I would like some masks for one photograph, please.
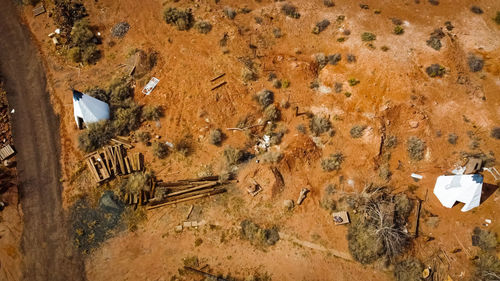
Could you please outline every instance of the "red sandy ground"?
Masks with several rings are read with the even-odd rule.
[[[147,121],[142,128],[168,142],[190,133],[195,140],[195,153],[187,158],[174,154],[162,161],[153,158],[151,150],[139,144],[133,149],[144,153],[147,167],[155,171],[160,179],[169,180],[194,177],[205,165],[211,165],[215,173],[221,172],[223,146],[243,147],[246,139],[242,132],[224,130],[248,114],[260,117],[260,110],[252,95],[264,88],[273,88],[266,78],[270,70],[291,81],[290,88],[274,90],[276,103],[289,99],[290,109],[282,109],[282,125],[289,129],[278,148],[286,157],[277,165],[285,178],[284,192],[271,193],[273,177],[267,164],[250,162],[239,168],[240,185],[231,188],[229,194],[193,203],[203,208],[201,218],[218,227],[174,233],[174,226],[182,222],[189,203],[148,212],[148,220],[135,232],[124,232],[109,240],[86,259],[88,280],[169,280],[182,264],[182,258],[195,254],[215,272],[243,277],[255,271],[268,272],[276,280],[392,280],[391,273],[372,266],[367,267],[285,241],[263,251],[240,239],[236,228],[244,217],[263,225],[278,224],[282,232],[340,251],[347,252],[346,227],[334,226],[329,213],[319,206],[326,184],[336,182],[343,191],[359,192],[368,182],[382,183],[377,168],[381,128],[385,124],[387,134],[397,136],[399,141],[389,162],[393,175],[388,184],[401,193],[414,183],[409,174],[414,173],[424,175],[412,197],[426,199],[423,208],[439,216],[439,224],[435,229],[422,224],[421,232],[436,239],[429,242],[417,239],[410,253],[430,265],[432,256],[441,248],[450,257],[449,274],[454,280],[468,280],[472,267],[466,252],[450,253],[462,243],[472,253],[471,230],[489,218],[494,221],[486,228],[500,233],[498,191],[476,209],[462,214],[459,205],[449,210],[442,207],[432,192],[435,179],[461,161],[459,151],[471,151],[466,131],[472,131],[481,138],[479,151],[500,155],[500,142],[488,136],[492,127],[500,125],[500,29],[492,19],[500,7],[499,1],[441,1],[440,6],[432,6],[426,1],[364,1],[371,9],[361,10],[357,2],[338,0],[333,8],[325,8],[321,1],[292,1],[302,15],[297,21],[280,14],[281,3],[270,1],[244,3],[236,1],[184,1],[169,3],[160,1],[102,0],[84,2],[92,22],[103,35],[103,58],[95,65],[80,67],[72,64],[57,54],[47,34],[56,28],[46,14],[34,19],[27,7],[25,17],[44,54],[53,104],[61,119],[62,164],[65,182],[64,197],[68,206],[79,196],[95,190],[96,186],[75,187],[67,181],[80,165],[83,155],[77,148],[77,130],[73,120],[70,86],[83,90],[91,86],[104,86],[122,70],[118,67],[133,49],[154,49],[160,53],[160,61],[150,74],[160,79],[160,83],[150,96],[143,96],[140,91],[146,80],[138,81],[134,98],[138,103],[160,105],[166,110],[159,127]],[[161,10],[170,5],[183,8],[192,8],[196,19],[205,19],[213,24],[213,29],[207,36],[194,31],[179,31],[163,22]],[[297,133],[296,125],[308,123],[306,116],[294,117],[295,105],[301,110],[329,115],[336,132],[335,137],[321,136],[322,147],[315,146],[310,137]],[[337,66],[326,66],[318,76],[325,86],[333,86],[334,82],[344,82],[344,90],[353,93],[350,98],[338,93],[322,94],[309,89],[309,84],[315,77],[313,54],[321,52],[326,54],[341,53],[342,59]],[[241,56],[254,57],[249,43],[257,46],[260,80],[244,85],[241,81]],[[433,29],[444,26],[444,21],[451,21],[456,28],[442,40],[442,51],[434,51],[425,43]],[[406,150],[408,136],[417,136],[426,142],[425,160],[410,162]],[[326,173],[321,170],[319,158],[340,151],[347,157],[339,172]],[[291,213],[283,212],[282,199],[295,199],[303,186],[307,186],[312,190],[305,202]],[[245,194],[246,178],[257,173],[265,192],[255,198]],[[483,72],[469,73],[467,62],[468,53],[479,53],[486,59]],[[221,148],[210,145],[207,136],[212,128],[222,128],[228,137]],[[121,21],[128,21],[132,27],[124,39],[111,39],[111,27]],[[442,78],[428,78],[424,68],[433,63],[444,65],[449,72]],[[252,8],[252,13],[237,15],[233,21],[225,18],[222,10],[224,6]],[[209,79],[220,73],[226,73],[227,85],[212,93]],[[335,22],[338,15],[346,15],[342,27],[352,32],[342,44],[335,40],[342,35]],[[351,139],[348,131],[355,123],[368,126],[362,139]],[[333,23],[318,36],[311,33],[314,23],[327,18]],[[375,50],[370,49],[359,37],[365,31],[376,33]],[[397,36],[393,34],[392,17],[404,20],[405,34]],[[225,32],[229,35],[228,54],[223,54],[218,42]],[[477,16],[468,10],[472,2],[486,12]],[[272,34],[272,27],[280,27],[285,36],[276,40]],[[447,142],[448,133],[454,133],[460,137],[456,146]],[[347,64],[346,53],[356,54],[357,63]],[[362,82],[351,88],[346,82],[352,76]],[[470,78],[467,84],[457,84],[459,74]],[[341,178],[354,180],[354,187],[339,183]],[[254,16],[263,17],[263,25],[255,24]],[[197,236],[204,240],[199,247],[193,245]],[[485,183],[495,183],[490,175],[485,173]],[[222,232],[228,233],[227,242],[220,242]],[[409,121],[418,121],[418,128],[410,128]],[[390,49],[386,52],[379,50],[384,44]],[[375,9],[383,11],[380,15],[373,14]],[[435,136],[439,129],[443,137]]]

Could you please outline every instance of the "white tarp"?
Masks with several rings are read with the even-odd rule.
[[[79,128],[84,124],[81,124],[82,121],[86,124],[97,122],[101,120],[106,120],[110,118],[110,112],[109,105],[106,103],[90,96],[77,91],[73,89],[73,98],[74,114],[75,120]]]
[[[148,95],[150,94],[159,82],[160,80],[154,77],[153,76],[143,89],[142,92],[143,94]]]
[[[438,177],[434,188],[434,193],[444,207],[451,208],[458,201],[466,204],[460,211],[465,212],[479,206],[480,202],[483,182],[483,177],[479,174],[472,174],[468,175],[463,175],[441,176]]]

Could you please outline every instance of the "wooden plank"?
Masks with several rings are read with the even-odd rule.
[[[141,153],[136,153],[135,156],[136,160],[137,168],[138,171],[142,171],[143,167],[142,169],[141,157]]]
[[[118,139],[118,137],[114,138],[113,138],[110,140],[116,143],[121,144],[125,147],[129,149],[133,147],[131,144],[121,139]]]
[[[95,166],[93,164],[91,159],[86,159],[86,161],[85,161],[94,178],[96,182],[99,182],[100,180],[100,178],[96,170],[95,171]]]
[[[186,193],[193,191],[199,190],[205,188],[214,186],[218,184],[217,182],[212,182],[210,183],[204,184],[191,188],[175,192],[171,193],[166,195],[166,197],[170,197]]]
[[[116,148],[115,146],[115,151],[117,159],[118,159],[118,163],[120,164],[120,168],[121,174],[125,175],[126,174],[125,166],[122,153],[121,150],[121,146],[117,146]]]
[[[151,206],[147,207],[148,211],[149,210],[165,206],[173,204],[175,204],[192,200],[206,197],[214,195],[225,192],[227,191],[223,188],[220,189],[218,189],[212,192],[202,194],[194,196],[181,199],[164,203]]]
[[[223,73],[211,79],[210,82],[213,82],[223,77],[224,75],[225,77],[225,73]]]
[[[211,89],[211,91],[213,91],[227,84],[227,82],[225,81],[221,83]]]
[[[127,173],[131,173],[132,172],[129,158],[128,157],[127,155],[124,159],[127,171]]]

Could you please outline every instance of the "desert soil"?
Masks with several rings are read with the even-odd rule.
[[[201,209],[196,219],[207,221],[206,226],[176,234],[173,228],[184,220],[189,203],[148,212],[148,218],[135,232],[123,231],[85,258],[85,275],[90,280],[168,280],[179,272],[183,258],[196,255],[214,272],[243,277],[256,271],[269,273],[276,280],[393,280],[392,273],[379,265],[367,266],[337,258],[330,253],[307,248],[286,239],[267,249],[259,249],[238,237],[238,226],[243,219],[249,218],[262,225],[277,224],[284,234],[347,254],[346,226],[334,226],[329,212],[319,207],[326,185],[335,184],[341,192],[360,192],[366,184],[375,183],[392,186],[396,192],[406,192],[414,199],[423,199],[425,212],[439,216],[439,224],[421,223],[421,234],[409,254],[418,257],[427,265],[442,264],[453,280],[468,280],[473,269],[468,254],[474,251],[470,237],[473,228],[477,226],[500,232],[498,192],[485,194],[480,208],[461,214],[459,205],[446,210],[432,193],[435,179],[462,161],[461,152],[480,153],[494,157],[500,155],[499,141],[489,137],[491,129],[500,125],[500,29],[492,19],[500,8],[499,1],[441,1],[437,7],[426,1],[363,1],[371,7],[364,11],[357,2],[339,0],[329,9],[320,1],[292,1],[302,15],[298,20],[286,17],[280,12],[281,2],[205,1],[180,1],[176,3],[161,1],[101,0],[84,1],[92,24],[102,35],[102,58],[95,65],[83,66],[72,64],[62,57],[47,36],[57,28],[47,14],[34,18],[27,7],[24,16],[45,59],[45,68],[53,106],[60,119],[61,157],[63,185],[62,200],[58,193],[42,194],[54,197],[44,214],[52,214],[62,220],[60,205],[69,206],[82,196],[102,192],[102,188],[87,181],[72,182],[84,155],[77,147],[77,135],[71,107],[70,86],[82,90],[95,86],[105,87],[113,77],[123,74],[123,65],[136,48],[160,52],[160,59],[150,74],[136,82],[135,99],[139,104],[162,105],[166,114],[157,122],[145,122],[141,128],[164,141],[174,141],[190,134],[194,141],[194,153],[186,157],[174,153],[165,160],[154,159],[149,147],[136,142],[134,150],[144,153],[147,167],[163,180],[191,178],[210,167],[216,174],[223,170],[222,155],[225,146],[252,148],[243,132],[226,130],[248,115],[254,116],[254,122],[263,117],[259,106],[253,99],[254,93],[273,86],[266,78],[271,71],[290,82],[290,88],[273,89],[277,106],[288,100],[291,106],[282,108],[282,120],[278,123],[288,130],[279,146],[273,148],[283,153],[283,160],[277,165],[284,177],[285,189],[273,191],[274,179],[268,164],[252,161],[241,166],[238,172],[239,184],[229,188],[228,194],[192,203]],[[161,11],[168,6],[193,9],[195,18],[210,21],[214,27],[207,36],[194,31],[179,31],[163,21]],[[330,117],[336,132],[334,136],[315,137],[298,132],[297,125],[308,125],[307,116],[295,116],[295,108]],[[43,155],[37,155],[32,145],[24,149],[28,157],[57,157],[57,122],[53,120],[50,136],[33,128],[36,138],[52,138]],[[417,136],[426,142],[425,158],[418,162],[409,160],[406,144],[409,136]],[[443,47],[438,52],[425,44],[434,28],[444,28],[445,21],[451,21],[455,28],[442,39]],[[246,84],[241,82],[241,58],[249,57],[258,65],[260,80]],[[339,172],[321,171],[320,159],[339,150],[346,158]],[[316,74],[314,53],[341,54],[343,59],[336,65],[328,65]],[[283,199],[296,199],[301,188],[307,187],[312,190],[306,201],[292,212],[282,211]],[[392,156],[384,160],[379,153],[382,132],[398,137],[398,145],[390,150]],[[467,58],[471,52],[486,59],[484,69],[476,74],[468,71]],[[209,130],[221,127],[227,136],[221,148],[208,144]],[[123,39],[111,38],[110,31],[115,23],[128,21],[132,27]],[[433,63],[444,65],[448,72],[441,78],[428,78],[424,68]],[[250,178],[257,178],[265,190],[255,198],[246,194],[245,188]],[[253,9],[249,14],[238,14],[234,20],[227,19],[222,11],[225,6]],[[151,76],[160,78],[159,86],[148,97],[139,91]],[[48,100],[40,71],[35,73],[30,69],[21,79],[33,78],[44,87],[35,92]],[[227,85],[213,92],[209,79],[224,72]],[[318,36],[311,33],[313,26],[326,17],[332,24]],[[379,178],[379,166],[386,161],[393,175],[387,182]],[[364,137],[352,139],[348,131],[357,124],[366,126]],[[402,19],[405,34],[394,35],[392,18]],[[77,256],[67,243],[62,249],[45,247],[58,256],[61,250],[73,258]],[[372,48],[359,37],[364,32],[371,32],[377,35]],[[317,92],[308,87],[317,75],[323,87]],[[469,9],[474,4],[486,10],[483,15],[472,14]],[[447,137],[452,132],[460,137],[456,145],[448,144]],[[225,33],[228,38],[228,47],[221,48],[218,43]],[[334,93],[335,82],[343,82],[343,93]],[[423,175],[423,179],[415,183],[410,177],[411,172]],[[275,39],[272,32],[274,27],[281,28],[283,36]],[[346,82],[352,76],[361,82],[352,87]],[[346,54],[355,54],[356,63],[347,63]],[[31,217],[39,223],[44,219],[41,211]],[[21,104],[17,93],[12,104],[17,110]],[[485,182],[493,184],[495,179],[485,173]],[[19,93],[20,83],[9,87]],[[338,15],[345,15],[344,22],[337,23]],[[483,227],[485,219],[492,219],[493,223]],[[437,257],[447,252],[447,262]],[[50,173],[57,182],[57,168]],[[195,277],[189,275],[179,277],[189,281]],[[42,163],[57,162],[57,158],[50,158]],[[203,239],[202,245],[194,245],[197,238]],[[33,126],[41,121],[39,117],[32,120]],[[337,42],[338,37],[349,37],[343,42]],[[464,248],[461,252],[452,253],[457,247]],[[36,166],[33,160],[23,165]],[[30,60],[23,67],[37,62]]]
[[[4,79],[5,89],[8,93],[9,107],[15,110],[12,120],[14,142],[17,152],[17,165],[19,177],[19,186],[24,226],[21,244],[23,259],[23,280],[84,280],[83,263],[72,244],[66,226],[64,212],[62,206],[59,159],[60,151],[58,134],[59,128],[59,121],[52,108],[46,87],[45,72],[37,48],[32,39],[31,33],[18,16],[18,8],[13,1],[2,1],[0,31],[0,71]],[[16,280],[16,275],[9,276],[8,280]]]

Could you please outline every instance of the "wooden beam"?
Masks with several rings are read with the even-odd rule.
[[[218,189],[212,192],[202,194],[194,196],[181,199],[164,203],[148,207],[147,206],[147,210],[149,210],[165,206],[169,205],[183,202],[192,200],[206,197],[214,195],[225,192],[227,191],[223,188],[222,189]]]
[[[170,197],[182,194],[187,193],[198,190],[203,189],[205,188],[214,186],[218,184],[217,182],[212,182],[210,183],[204,184],[191,188],[190,188],[183,190],[167,194],[166,196],[167,198]]]

